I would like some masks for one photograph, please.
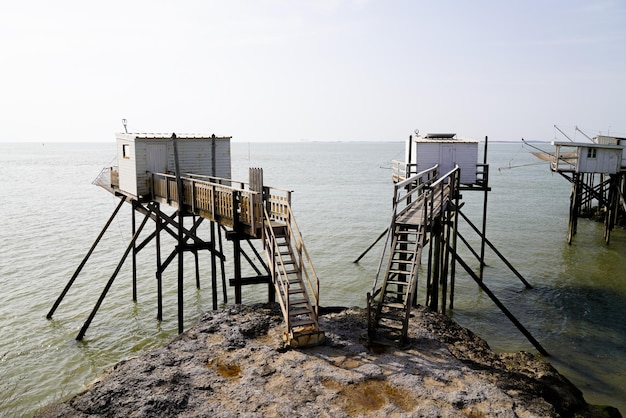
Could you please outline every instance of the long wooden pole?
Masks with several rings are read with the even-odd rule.
[[[358,258],[353,261],[353,263],[357,263],[374,247],[378,242],[381,239],[387,234],[389,228],[386,228],[376,239]]]
[[[502,303],[495,295],[461,258],[452,248],[449,248],[458,262],[475,281],[479,286],[492,300],[498,307],[509,319],[535,347],[542,355],[549,356],[549,354],[532,335]]]
[[[163,270],[161,256],[161,236],[162,222],[161,217],[157,214],[155,221],[156,221],[156,253],[157,269],[156,273],[157,285],[157,320],[160,321],[162,320],[162,278],[162,274]],[[158,209],[159,205],[160,204],[156,203],[155,205]]]
[[[54,313],[65,296],[73,284],[75,280],[81,271],[95,249],[108,228],[119,211],[126,199],[126,196],[122,196],[120,201],[118,205],[108,220],[98,236],[85,256],[71,278],[66,285],[60,296],[57,299],[48,313],[46,317],[47,319],[51,319]]]
[[[529,290],[532,286],[515,268],[497,249],[487,238],[483,236],[484,241],[505,264],[520,280]],[[463,218],[470,226],[474,231],[480,235],[482,233],[478,229],[469,219],[463,212],[459,210],[459,213]]]
[[[84,324],[76,338],[76,340],[82,340],[86,331],[102,303],[104,299],[126,259],[128,255],[131,251],[139,235],[149,218],[150,213],[149,210],[136,232],[132,238],[114,272],[107,283],[97,302],[87,320]]]
[[[484,258],[485,254],[486,227],[487,221],[487,215],[488,187],[488,179],[484,186],[483,210],[482,229],[482,236],[481,245],[480,260],[479,277],[482,282],[485,264]],[[485,136],[484,153],[483,163],[486,168],[487,160],[487,156],[488,138],[489,137]]]
[[[133,243],[132,256],[132,298],[133,302],[137,302],[137,260],[136,256],[138,251],[137,248],[136,243]],[[132,201],[131,226],[131,231],[133,236],[136,231],[136,216],[135,211],[136,205],[136,201]]]
[[[216,238],[215,227],[220,228],[215,222],[211,221],[210,224],[210,231],[211,249],[212,247],[211,256],[211,275],[212,297],[212,302],[213,310],[217,310],[218,306],[217,278],[217,267],[216,252],[216,248],[215,244]]]
[[[179,334],[183,332],[184,325],[183,308],[183,273],[184,265],[183,261],[184,245],[183,223],[184,223],[183,209],[184,205],[184,193],[180,170],[178,148],[178,141],[174,132],[172,136],[176,177],[178,204],[178,242],[177,246],[178,260],[178,330]]]

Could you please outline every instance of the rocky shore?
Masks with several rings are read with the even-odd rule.
[[[411,320],[410,347],[402,349],[379,345],[368,346],[365,311],[358,309],[330,309],[319,319],[328,339],[325,345],[296,350],[282,347],[283,320],[278,305],[229,306],[223,310],[206,313],[193,328],[182,334],[163,347],[115,365],[82,393],[63,403],[50,406],[40,412],[39,417],[368,417],[622,417],[616,408],[587,405],[579,390],[546,362],[528,353],[494,353],[482,339],[443,316],[421,307],[415,310]]]

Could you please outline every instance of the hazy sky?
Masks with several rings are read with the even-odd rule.
[[[33,1],[7,1],[0,14],[0,141],[114,141],[114,133],[124,130],[120,119],[127,118],[129,131],[208,133],[233,136],[233,141],[368,140],[401,141],[416,129],[425,132],[452,132],[479,139],[487,135],[492,140],[554,140],[556,125],[571,132],[576,125],[591,136],[600,132],[626,135],[626,1],[561,0],[523,1],[266,0],[190,1],[181,0]]]

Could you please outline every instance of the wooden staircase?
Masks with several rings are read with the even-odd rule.
[[[270,274],[273,279],[278,301],[281,307],[287,328],[283,336],[285,343],[292,347],[304,347],[322,344],[325,340],[324,332],[320,330],[318,321],[319,309],[319,281],[314,271],[297,226],[293,220],[293,216],[289,207],[289,215],[286,223],[271,220],[267,212],[264,224],[264,246],[270,266]]]
[[[394,342],[402,346],[407,343],[408,325],[411,307],[418,279],[418,269],[426,235],[422,225],[400,224],[395,224],[392,233],[391,253],[389,257],[383,283],[377,294],[368,297],[368,309],[375,311],[370,313],[369,330],[370,338],[380,343]]]
[[[416,174],[395,184],[391,222],[372,291],[367,294],[368,334],[370,342],[405,346],[408,340],[408,327],[411,308],[416,298],[418,271],[424,246],[427,240],[427,234],[431,221],[440,211],[447,192],[441,187],[447,185],[438,179],[438,164],[431,168]],[[377,287],[382,276],[383,278],[381,286]],[[439,187],[433,188],[439,182]]]

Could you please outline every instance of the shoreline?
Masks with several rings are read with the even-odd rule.
[[[38,417],[136,416],[141,417],[170,416],[325,416],[332,417],[381,416],[435,416],[450,417],[473,416],[537,416],[622,417],[617,409],[607,406],[593,406],[585,402],[582,392],[545,361],[525,352],[498,354],[491,350],[485,341],[447,317],[421,307],[414,309],[409,328],[410,346],[403,349],[379,345],[368,346],[365,310],[360,308],[327,308],[319,319],[328,341],[323,345],[297,350],[282,346],[283,320],[277,304],[257,304],[252,306],[236,305],[203,314],[197,324],[162,347],[115,365],[81,393],[62,403],[51,405],[39,412]]]

